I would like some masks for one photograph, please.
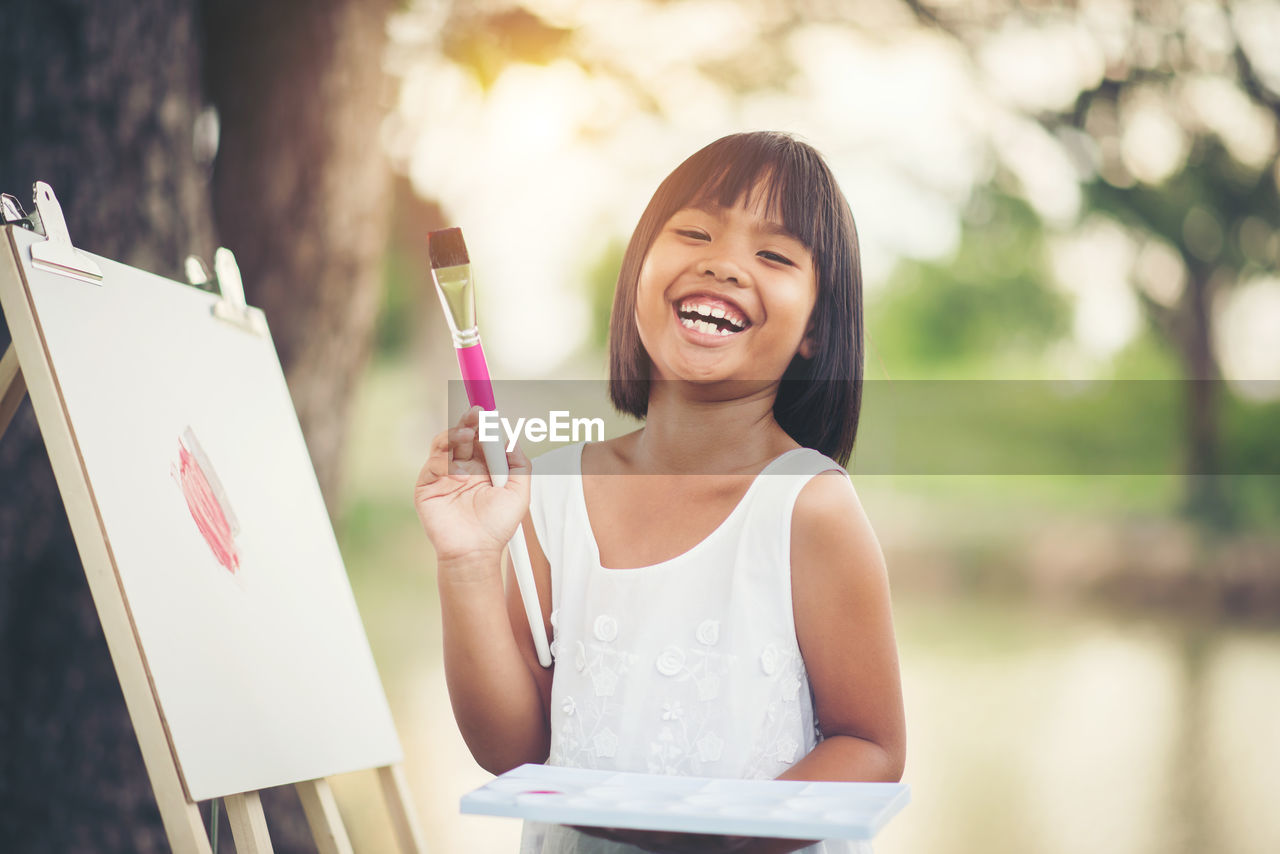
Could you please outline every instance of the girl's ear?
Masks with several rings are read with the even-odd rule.
[[[815,351],[815,331],[811,325],[807,330],[797,350],[797,354],[806,359],[811,359]]]

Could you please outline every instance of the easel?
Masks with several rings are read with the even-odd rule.
[[[30,396],[72,530],[170,844],[179,854],[212,854],[209,837],[197,803],[190,796],[152,678],[90,480],[58,384],[34,304],[24,264],[15,262],[20,256],[16,235],[21,228],[43,234],[47,240],[31,244],[31,265],[92,284],[104,278],[93,258],[72,247],[59,204],[47,184],[37,183],[35,195],[36,214],[25,218],[13,197],[5,196],[0,224],[0,299],[13,341],[0,360],[0,439],[26,393]],[[329,784],[322,778],[294,783],[320,854],[342,854],[353,850]],[[426,850],[411,804],[402,767],[398,762],[375,769],[401,851],[418,854]],[[237,850],[243,854],[262,854],[273,851],[258,790],[223,797]],[[215,263],[227,313],[248,316],[233,257],[220,249]]]

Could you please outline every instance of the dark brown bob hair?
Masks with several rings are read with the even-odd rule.
[[[864,342],[860,259],[856,229],[848,203],[828,166],[814,147],[779,132],[749,132],[722,137],[689,157],[661,183],[637,224],[622,260],[610,322],[610,397],[616,409],[643,420],[648,410],[650,362],[635,322],[636,298],[640,268],[651,246],[670,217],[683,208],[707,204],[732,208],[761,183],[766,207],[811,253],[815,262],[817,294],[810,322],[813,339],[813,358],[794,357],[783,375],[773,409],[775,420],[797,442],[847,464],[856,436],[862,391]]]

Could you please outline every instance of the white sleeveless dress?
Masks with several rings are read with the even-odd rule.
[[[842,467],[816,450],[797,448],[773,460],[753,481],[743,498],[716,530],[685,553],[657,564],[635,569],[604,569],[588,518],[581,479],[581,443],[546,453],[534,462],[531,503],[533,527],[551,568],[554,673],[550,713],[550,765],[687,776],[773,779],[810,751],[821,738],[793,620],[790,568],[791,513],[798,494],[813,475]],[[622,854],[642,849],[585,836],[569,828],[527,822],[524,830],[521,854]],[[813,853],[871,852],[868,844],[829,840],[803,850]]]

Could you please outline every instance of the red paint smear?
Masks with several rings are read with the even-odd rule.
[[[219,563],[234,574],[239,570],[240,563],[227,516],[217,498],[204,472],[196,459],[180,441],[179,445],[180,455],[177,474],[190,512],[200,531]]]

